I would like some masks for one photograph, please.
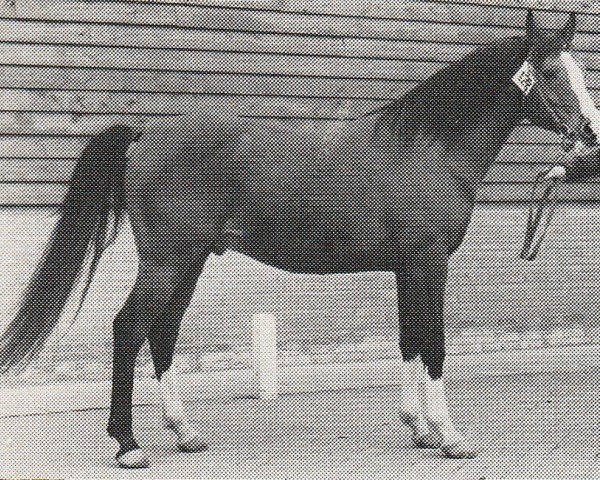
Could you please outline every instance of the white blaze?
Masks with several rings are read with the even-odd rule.
[[[595,104],[586,86],[583,72],[578,64],[569,52],[562,52],[560,56],[562,62],[568,74],[571,87],[578,99],[580,104],[581,113],[590,120],[590,126],[599,139],[600,137],[600,113]]]

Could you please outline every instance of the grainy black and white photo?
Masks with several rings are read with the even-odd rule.
[[[122,479],[393,480],[600,479],[600,62],[600,1],[589,0],[0,0],[0,480]]]

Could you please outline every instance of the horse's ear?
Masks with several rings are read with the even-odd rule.
[[[526,23],[525,27],[526,37],[529,40],[533,39],[537,34],[537,28],[535,24],[533,12],[530,8],[527,11]]]
[[[571,12],[568,20],[561,30],[560,32],[560,36],[565,46],[568,50],[571,47],[575,33],[576,29],[576,13]]]

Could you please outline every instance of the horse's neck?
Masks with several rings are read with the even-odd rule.
[[[445,146],[444,160],[453,175],[459,177],[461,182],[468,185],[474,191],[483,180],[500,151],[513,131],[520,123],[522,119],[521,102],[520,94],[507,87],[505,96],[500,97],[494,102],[486,102],[483,98],[480,106],[481,120],[478,124],[462,132],[443,136],[442,141]]]
[[[444,163],[451,169],[449,173],[458,178],[461,184],[474,191],[476,187],[483,179],[500,150],[513,130],[523,118],[522,95],[518,88],[512,84],[512,77],[527,56],[528,48],[525,39],[518,37],[496,42],[470,54],[456,64],[443,69],[417,87],[380,117],[382,124],[388,123],[403,135],[402,141],[409,154],[428,154],[438,162]]]

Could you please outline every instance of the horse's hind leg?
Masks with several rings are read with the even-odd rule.
[[[144,326],[140,320],[140,306],[143,305],[140,283],[137,281],[125,304],[113,322],[113,365],[111,407],[107,431],[111,437],[115,438],[119,444],[117,459],[120,465],[129,468],[142,468],[148,466],[148,460],[134,438],[132,427],[132,402],[135,362],[142,345],[146,337]]]
[[[174,290],[165,315],[149,328],[148,337],[156,374],[159,380],[165,425],[176,433],[180,450],[189,452],[200,451],[206,448],[206,444],[200,441],[197,433],[188,421],[178,387],[177,374],[172,364],[175,347],[182,318],[194,292],[198,277],[209,252],[204,252],[191,259],[177,275],[179,281]]]
[[[195,285],[196,273],[207,257],[207,253],[194,253],[191,249],[177,250],[159,243],[153,256],[141,251],[138,277],[133,290],[114,324],[114,344],[113,389],[110,420],[108,430],[110,435],[118,441],[120,447],[117,458],[120,465],[127,468],[138,468],[148,466],[149,462],[135,441],[132,430],[132,399],[135,359],[146,337],[152,339],[151,347],[155,351],[159,350],[167,352],[158,361],[157,375],[161,378],[165,365],[169,365],[180,322]]]

